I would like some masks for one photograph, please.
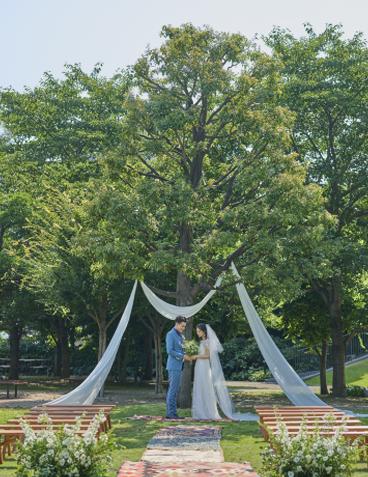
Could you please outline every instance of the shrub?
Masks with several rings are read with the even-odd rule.
[[[348,477],[352,475],[352,469],[353,465],[358,459],[359,454],[357,445],[359,441],[350,442],[344,439],[342,434],[343,426],[337,427],[336,431],[332,437],[325,437],[320,434],[323,427],[317,429],[312,433],[307,433],[306,425],[303,423],[298,434],[294,437],[289,436],[286,426],[282,422],[278,424],[276,433],[270,433],[270,446],[262,453],[264,477]],[[331,420],[325,424],[330,430],[333,423]]]
[[[346,391],[347,396],[356,397],[366,397],[367,395],[367,391],[365,387],[354,385],[349,385],[351,386],[347,386]]]
[[[22,419],[21,423],[25,436],[24,441],[19,446],[17,459],[18,465],[16,477],[106,477],[111,463],[110,453],[111,445],[109,437],[105,432],[97,439],[98,428],[105,419],[105,415],[101,413],[94,418],[86,431],[80,436],[81,418],[77,420],[75,425],[71,426],[66,425],[57,431],[53,431],[52,421],[47,414],[40,415],[39,422],[45,424],[45,429],[37,432],[33,431],[29,424]]]

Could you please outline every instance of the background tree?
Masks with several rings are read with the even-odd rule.
[[[8,334],[9,352],[9,378],[16,380],[19,376],[19,364],[21,339],[26,327],[34,320],[37,315],[43,311],[32,295],[25,290],[21,289],[21,278],[24,271],[22,243],[29,238],[29,233],[24,229],[32,208],[32,187],[28,169],[24,167],[22,176],[6,153],[0,151],[0,280],[0,329]]]
[[[149,268],[163,273],[176,272],[176,292],[164,292],[180,305],[190,305],[202,289],[209,289],[220,272],[228,268],[233,259],[244,256],[240,264],[243,268],[256,263],[260,265],[250,281],[269,282],[269,273],[282,258],[283,251],[295,241],[307,241],[306,234],[301,237],[301,229],[309,222],[318,222],[318,187],[304,185],[304,169],[294,161],[293,156],[285,153],[292,117],[288,110],[279,106],[281,84],[276,65],[271,58],[260,52],[241,35],[220,33],[207,28],[198,29],[188,24],[178,28],[164,27],[162,31],[163,45],[158,49],[149,49],[134,67],[134,85],[125,106],[128,111],[127,124],[121,147],[110,158],[111,169],[120,177],[141,176],[142,180],[138,188],[139,205],[154,222],[155,226],[150,229],[149,242],[153,250],[149,257]],[[190,367],[186,366],[183,376],[180,405],[186,407],[190,406]],[[290,268],[284,287],[277,287],[280,293],[290,293],[298,288],[299,280],[291,276]],[[187,337],[192,337],[192,323],[190,319],[186,332]],[[300,272],[295,267],[294,271],[300,279]]]
[[[283,327],[287,333],[287,337],[291,338],[298,343],[303,344],[310,350],[318,355],[320,364],[319,368],[320,372],[320,391],[323,396],[329,393],[327,383],[327,360],[328,346],[330,342],[330,330],[328,316],[325,306],[320,296],[313,293],[311,287],[307,292],[296,300],[285,305],[282,309]]]
[[[361,237],[366,233],[368,210],[366,197],[368,193],[368,84],[367,80],[368,54],[366,41],[360,33],[350,39],[346,39],[340,26],[329,25],[322,34],[317,35],[310,25],[306,25],[306,35],[298,40],[290,32],[276,28],[265,41],[273,48],[274,56],[282,61],[282,75],[286,81],[283,96],[283,105],[296,113],[296,119],[292,134],[293,150],[298,156],[299,161],[308,167],[308,183],[317,184],[323,189],[326,211],[334,217],[335,223],[325,233],[326,262],[330,262],[332,272],[326,277],[323,272],[311,278],[311,286],[324,302],[329,318],[333,360],[333,394],[341,397],[345,392],[345,377],[344,373],[346,341],[355,330],[361,329],[361,319],[355,323],[349,311],[343,312],[344,305],[349,299],[349,291],[354,288],[352,282],[367,266],[368,254]]]

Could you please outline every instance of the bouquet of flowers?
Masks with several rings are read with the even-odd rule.
[[[65,425],[59,430],[53,429],[52,421],[48,415],[44,414],[39,417],[39,423],[45,424],[45,429],[35,433],[26,421],[21,421],[21,425],[24,432],[24,440],[19,446],[17,459],[18,463],[16,477],[106,477],[110,469],[111,461],[111,445],[109,437],[105,432],[98,437],[98,431],[102,422],[106,419],[102,412],[95,416],[85,433],[81,433],[81,418],[77,419],[76,425]]]
[[[352,443],[346,440],[342,433],[344,426],[337,428],[333,436],[329,437],[321,435],[321,429],[316,429],[314,433],[307,432],[307,428],[305,422],[301,427],[299,433],[295,436],[290,436],[284,423],[278,422],[278,431],[274,434],[270,433],[270,444],[269,448],[263,451],[263,476],[268,477],[347,477],[352,475],[353,469],[353,465],[358,459],[359,454],[358,447],[358,439]],[[331,428],[326,422],[327,428]]]
[[[186,340],[184,343],[184,349],[186,354],[190,356],[198,355],[199,351],[199,347],[197,342],[194,340]]]

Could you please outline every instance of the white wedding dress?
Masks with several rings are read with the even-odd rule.
[[[192,408],[192,417],[195,419],[221,419],[217,405],[224,415],[229,419],[237,421],[251,421],[258,420],[257,414],[249,413],[238,413],[234,411],[234,407],[228,390],[219,357],[219,353],[223,353],[223,348],[211,326],[206,323],[207,339],[200,342],[199,355],[209,354],[209,359],[197,359],[195,364],[193,389]]]
[[[192,417],[195,419],[220,419],[221,417],[218,412],[216,395],[214,387],[210,361],[210,359],[204,359],[198,358],[196,361],[194,371],[193,396],[192,403]],[[199,355],[209,354],[209,341],[207,339],[200,342],[199,351]]]

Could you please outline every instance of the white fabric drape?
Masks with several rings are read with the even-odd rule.
[[[291,402],[297,406],[326,406],[326,404],[316,396],[293,369],[284,357],[270,336],[262,322],[243,284],[238,282],[236,286],[241,303],[253,334],[260,350],[273,376]],[[240,280],[240,276],[233,262],[231,267],[235,276]]]
[[[146,286],[144,282],[140,282],[145,295],[154,308],[163,316],[171,320],[175,320],[176,316],[183,316],[187,318],[193,316],[201,310],[217,291],[216,289],[221,285],[222,279],[222,274],[217,280],[215,284],[215,289],[211,290],[199,303],[193,305],[187,306],[179,306],[168,303],[163,300],[156,295],[150,288]]]
[[[286,395],[294,405],[303,406],[322,406],[327,405],[318,398],[302,380],[288,363],[269,335],[252,303],[246,290],[242,283],[237,283],[236,286],[242,306],[260,350],[272,374]],[[103,385],[111,369],[122,338],[130,318],[137,286],[135,281],[130,297],[118,326],[103,356],[89,376],[76,388],[69,393],[48,403],[48,405],[65,405],[92,404]],[[163,316],[171,320],[180,315],[188,318],[198,313],[216,292],[222,281],[221,275],[216,282],[215,289],[210,291],[198,304],[187,306],[178,306],[167,303],[156,295],[141,281],[141,285],[145,295],[154,308]],[[218,354],[222,348],[216,337],[214,350],[210,351],[211,359],[211,367],[214,373],[214,382],[219,404],[225,415],[236,420],[251,420],[251,413],[243,414],[234,413],[230,396],[226,384]],[[232,271],[239,281],[240,277],[232,262]]]
[[[67,394],[48,403],[48,405],[89,405],[93,403],[108,376],[115,359],[122,338],[130,318],[137,286],[137,282],[135,282],[129,299],[120,321],[112,338],[102,357],[88,377],[76,388]]]

